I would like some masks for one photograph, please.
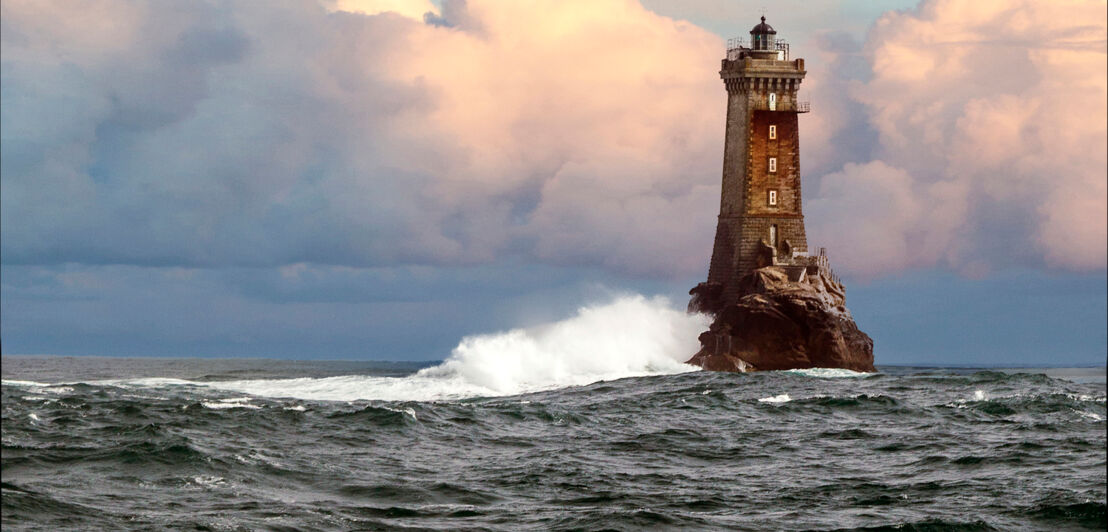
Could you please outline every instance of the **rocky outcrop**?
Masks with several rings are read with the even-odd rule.
[[[790,265],[770,265],[756,269],[738,281],[734,288],[702,283],[691,290],[690,312],[703,312],[716,316],[711,328],[700,336],[701,349],[687,362],[709,370],[730,371],[781,370],[811,368],[841,368],[864,372],[874,372],[873,341],[857,327],[845,304],[844,288],[825,268]]]

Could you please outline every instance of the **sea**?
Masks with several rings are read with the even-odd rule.
[[[1105,368],[976,369],[880,366],[874,375],[828,369],[732,374],[666,367],[649,374],[563,385],[536,377],[534,391],[473,390],[453,381],[467,368],[444,369],[445,364],[244,359],[5,356],[2,361],[2,524],[4,531],[107,530],[313,531],[327,530],[1105,530],[1106,524]]]
[[[1106,368],[943,368],[882,365],[878,345],[878,373],[817,369],[739,374],[706,372],[682,363],[694,351],[707,319],[680,311],[663,299],[637,296],[579,310],[577,315],[558,322],[465,338],[438,362],[325,361],[228,358],[120,358],[84,356],[2,356],[1,525],[4,531],[167,530],[228,531],[467,530],[765,530],[1106,530]]]

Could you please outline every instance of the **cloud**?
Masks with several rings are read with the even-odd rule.
[[[816,198],[810,201],[806,213],[809,219],[824,220],[811,228],[815,241],[837,240],[839,245],[831,250],[834,265],[842,270],[865,276],[908,269],[931,263],[936,256],[957,259],[960,251],[956,220],[962,219],[967,206],[964,199],[964,191],[949,183],[919,184],[903,169],[890,166],[881,160],[863,164],[847,163],[841,171],[824,176]]]
[[[68,2],[13,2],[3,7],[3,254],[5,262],[39,264],[66,262],[201,266],[271,266],[307,262],[365,267],[410,264],[477,264],[513,255],[532,260],[606,265],[616,271],[666,276],[700,272],[709,252],[716,199],[704,190],[717,182],[723,95],[714,72],[722,42],[702,29],[650,13],[636,3],[447,1],[433,23],[422,22],[431,4],[383,2],[184,3],[157,9],[129,2],[100,1],[83,10]],[[575,194],[562,184],[577,183],[599,192],[595,195]],[[89,18],[91,32],[67,31]],[[595,224],[575,224],[579,212]],[[670,253],[697,260],[672,260]]]
[[[863,48],[873,71],[870,79],[851,81],[851,98],[865,109],[879,144],[870,163],[849,165],[825,177],[808,213],[815,233],[834,248],[849,250],[852,271],[873,275],[911,267],[943,266],[973,273],[1015,264],[1076,270],[1104,269],[1106,259],[1108,184],[1105,7],[1104,2],[1067,2],[1063,5],[1031,2],[1000,3],[943,0],[922,2],[916,10],[887,13],[876,22]],[[837,130],[834,135],[850,136],[850,130]]]
[[[422,20],[427,13],[435,15],[436,7],[428,0],[327,0],[324,4],[330,11],[341,11],[371,15],[383,13],[393,13],[418,20]]]
[[[691,24],[658,15],[633,2],[449,0],[441,3],[370,0],[146,4],[109,0],[74,3],[9,0],[2,3],[2,113],[0,128],[0,249],[6,264],[82,263],[198,267],[276,267],[306,263],[362,268],[499,264],[506,260],[604,268],[623,275],[674,278],[704,274],[717,212],[725,96],[716,73],[723,40]],[[942,267],[976,275],[1012,264],[1051,269],[1102,269],[1105,265],[1105,28],[1103,3],[1036,4],[927,1],[914,10],[887,13],[861,43],[848,33],[820,32],[807,52],[794,35],[793,55],[810,58],[806,90],[816,105],[802,120],[808,225],[812,246],[827,245],[841,271],[874,276],[904,269]]]

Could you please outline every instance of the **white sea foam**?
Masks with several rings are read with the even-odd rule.
[[[41,391],[45,393],[62,394],[68,394],[73,392],[75,390],[70,386],[66,386],[53,385],[49,386],[43,387]]]
[[[1105,402],[1106,398],[1104,397],[1099,397],[1083,394],[1076,394],[1068,393],[1064,395],[1073,400],[1084,402]]]
[[[787,394],[782,394],[771,397],[762,398],[758,399],[759,402],[779,404],[777,403],[785,403],[790,401],[793,399]]]
[[[225,398],[217,402],[203,402],[201,403],[204,407],[212,409],[228,409],[235,408],[258,409],[262,408],[261,406],[250,404],[251,398],[249,397]]]
[[[807,369],[787,370],[786,372],[810,377],[821,378],[851,378],[864,377],[872,374],[861,372],[846,369],[836,368],[811,368]]]
[[[976,402],[989,400],[991,398],[982,390],[975,390],[971,398],[963,398],[949,403],[945,403],[946,406],[957,408],[966,408],[967,403],[972,402]]]
[[[260,406],[242,402],[222,402],[201,402],[202,406],[211,409],[230,409],[235,408],[256,409],[260,409]]]
[[[0,385],[10,386],[29,387],[41,387],[52,386],[52,384],[32,381],[18,380],[9,380],[5,379],[0,381]]]
[[[690,316],[682,311],[672,309],[664,298],[645,299],[641,296],[622,297],[607,305],[581,308],[575,317],[541,327],[465,338],[442,365],[420,371],[423,375],[441,378],[460,377],[470,383],[506,394],[634,376],[677,373],[698,369],[682,363],[698,348],[697,336],[708,326],[704,316]]]
[[[173,385],[196,385],[201,383],[174,378],[149,377],[151,378],[123,379],[116,379],[100,381],[95,381],[94,384],[100,384],[120,386],[155,387]]]
[[[407,377],[341,376],[335,377],[225,381],[200,383],[173,379],[142,379],[142,383],[150,385],[179,384],[198,385],[257,396],[342,401],[365,400],[448,400],[479,396],[504,396],[629,377],[678,373],[699,370],[682,362],[698,349],[697,337],[708,325],[708,318],[672,308],[667,299],[659,297],[623,296],[607,304],[580,308],[573,317],[541,326],[463,338],[446,361]]]
[[[209,476],[196,476],[191,479],[192,483],[202,487],[211,487],[225,484],[225,480],[221,477],[215,476]]]
[[[413,408],[404,408],[400,409],[392,408],[385,406],[384,408],[391,411],[407,415],[411,417],[414,420],[419,421]]]
[[[421,370],[413,375],[401,378],[351,375],[322,378],[266,379],[208,382],[159,377],[104,380],[95,383],[123,387],[153,388],[191,386],[248,394],[253,396],[344,401],[367,400],[449,400],[480,396],[512,395],[629,377],[680,373],[700,369],[682,362],[698,349],[697,335],[708,327],[708,318],[672,308],[667,299],[659,297],[622,296],[607,304],[581,307],[573,317],[536,327],[465,337],[442,364]],[[50,392],[66,391],[57,387],[65,383],[46,384],[30,381],[4,380],[5,385],[45,388]],[[238,400],[202,402],[206,408],[261,408]]]
[[[170,399],[166,397],[160,397],[150,394],[139,395],[135,394],[121,394],[120,397],[130,398],[144,400],[150,400],[165,401]]]

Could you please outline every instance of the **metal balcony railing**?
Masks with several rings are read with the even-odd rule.
[[[743,47],[743,41],[739,38],[732,38],[727,40],[727,49],[726,58],[730,61],[734,61],[738,59]]]
[[[782,39],[775,40],[774,47],[776,51],[783,52],[783,57],[780,57],[779,60],[789,61],[789,52],[790,48],[788,42]]]
[[[749,40],[739,37],[727,39],[727,51],[726,56],[728,60],[737,60],[743,48],[748,50]],[[773,47],[774,51],[782,52],[777,59],[787,61],[790,59],[790,45],[785,39],[779,39],[774,42]]]

